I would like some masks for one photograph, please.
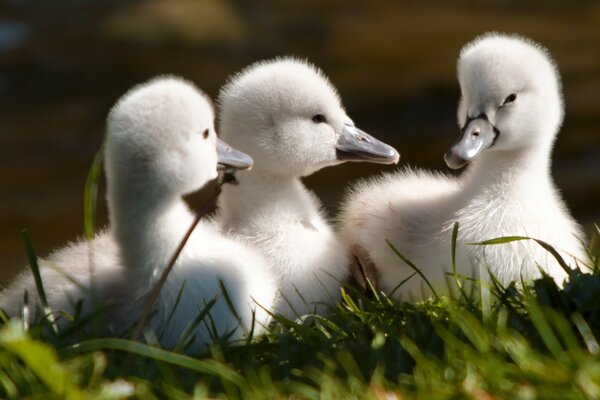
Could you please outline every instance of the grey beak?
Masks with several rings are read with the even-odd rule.
[[[476,157],[481,151],[491,146],[494,142],[498,133],[495,127],[485,118],[476,118],[469,121],[463,129],[460,140],[449,149],[444,155],[444,159],[448,167],[455,169],[461,168]]]
[[[398,152],[392,147],[376,139],[370,135],[352,125],[345,124],[336,145],[337,159],[341,161],[364,161],[385,164],[394,164],[398,163],[400,156]]]
[[[247,154],[233,148],[220,139],[217,139],[217,148],[218,168],[219,170],[230,169],[242,169],[247,170],[252,168],[253,164],[253,159]]]

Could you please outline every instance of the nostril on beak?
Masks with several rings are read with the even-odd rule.
[[[480,132],[479,130],[475,130],[472,134],[473,137],[478,137],[480,133]]]

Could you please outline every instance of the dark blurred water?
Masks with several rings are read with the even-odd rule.
[[[600,219],[600,3],[591,1],[442,1],[400,2],[345,0],[314,2],[285,1],[167,0],[137,1],[57,0],[50,2],[17,0],[0,2],[0,257],[0,281],[4,281],[27,262],[19,231],[27,227],[41,256],[82,233],[82,190],[87,169],[102,140],[105,116],[113,102],[131,86],[158,74],[175,73],[194,81],[214,98],[225,78],[255,60],[287,54],[307,58],[323,68],[338,88],[350,115],[361,128],[395,145],[401,151],[403,164],[446,170],[441,155],[456,138],[455,109],[459,92],[455,80],[455,59],[462,45],[481,33],[492,30],[520,33],[546,45],[557,61],[563,77],[567,116],[556,146],[553,165],[556,180],[575,216],[589,228]],[[306,180],[333,214],[349,181],[392,168],[365,164],[349,164],[321,171]],[[201,200],[201,194],[190,199],[194,204]],[[101,209],[100,221],[105,221],[105,209]]]

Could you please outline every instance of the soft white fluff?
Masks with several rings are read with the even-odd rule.
[[[120,261],[120,250],[113,236],[104,231],[88,242],[82,238],[68,244],[52,253],[46,258],[37,258],[50,310],[63,310],[73,314],[76,309],[76,303],[81,301],[81,311],[84,315],[101,306],[114,306],[121,297],[121,292],[125,279]],[[38,296],[31,270],[27,266],[0,294],[0,307],[10,316],[22,316],[30,323],[44,316]],[[123,333],[134,321],[128,319],[120,321],[107,321],[105,328],[106,334],[115,333]],[[67,322],[66,318],[58,317],[56,322],[60,326]],[[90,282],[94,282],[94,296],[90,294]],[[96,289],[101,287],[105,289],[101,292]],[[28,299],[25,304],[25,293]]]
[[[194,218],[181,196],[199,189],[217,176],[216,136],[213,124],[214,114],[210,100],[190,83],[177,78],[160,78],[134,88],[123,96],[108,115],[105,149],[105,166],[107,178],[107,196],[111,228],[91,241],[91,254],[85,241],[80,241],[51,255],[48,261],[86,286],[80,289],[68,282],[63,276],[44,267],[43,276],[51,308],[72,310],[66,298],[83,298],[86,311],[92,309],[92,299],[101,304],[115,304],[106,312],[107,332],[121,333],[139,318],[148,294],[171,258]],[[253,331],[258,332],[271,318],[260,306],[270,308],[274,300],[276,289],[266,261],[261,255],[239,242],[218,232],[213,226],[201,222],[194,231],[165,283],[155,306],[157,313],[149,322],[163,346],[173,347],[186,328],[213,298],[218,298],[208,317],[195,329],[195,339],[187,352],[198,352],[212,340],[209,319],[213,320],[219,336],[234,332],[230,339],[237,339],[250,330],[255,313],[256,325]],[[30,278],[23,276],[0,296],[0,305],[15,315],[21,306],[23,290],[27,289],[31,298],[35,291]],[[91,296],[88,254],[93,258],[94,290]],[[222,294],[221,282],[226,289],[236,313],[230,309]],[[181,298],[175,307],[181,289]]]
[[[279,278],[280,298],[274,310],[289,317],[324,311],[322,304],[333,304],[339,297],[340,286],[347,277],[349,260],[346,250],[321,212],[321,204],[314,194],[305,188],[300,179],[324,167],[338,164],[335,146],[343,126],[352,122],[345,112],[334,88],[323,74],[311,64],[291,59],[280,59],[254,64],[232,78],[220,93],[220,132],[226,141],[253,157],[255,161],[253,170],[238,177],[239,185],[226,187],[219,200],[220,212],[218,221],[224,228],[242,237],[263,253],[270,261]],[[327,117],[327,123],[316,123],[310,118],[321,113]]]
[[[488,269],[504,283],[512,280],[531,279],[540,275],[538,265],[560,283],[567,275],[550,254],[532,240],[492,246],[474,246],[466,244],[504,236],[522,235],[541,239],[555,246],[568,261],[585,258],[580,241],[583,237],[581,230],[569,214],[551,178],[550,171],[551,150],[563,118],[563,108],[559,75],[547,52],[540,46],[526,39],[498,34],[487,34],[464,46],[458,61],[458,74],[462,96],[458,110],[459,127],[464,127],[468,116],[475,117],[484,113],[500,133],[489,148],[483,149],[460,178],[407,169],[359,184],[348,195],[340,216],[342,235],[347,246],[359,246],[369,255],[362,262],[374,264],[378,285],[388,293],[414,272],[392,252],[386,243],[386,238],[421,270],[436,287],[446,288],[446,273],[451,271],[451,234],[455,220],[459,223],[457,266],[459,274],[476,275]],[[396,296],[416,299],[430,294],[418,276],[414,276],[397,290]],[[514,101],[507,97],[515,93]]]

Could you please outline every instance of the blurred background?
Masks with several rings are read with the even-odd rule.
[[[349,114],[360,128],[397,147],[402,155],[401,164],[447,171],[441,155],[459,137],[454,115],[459,92],[455,76],[455,61],[461,46],[483,32],[494,30],[522,34],[544,44],[557,60],[563,79],[567,116],[554,151],[553,175],[575,217],[590,231],[600,220],[600,1],[447,0],[408,2],[372,0],[335,0],[319,1],[275,0],[258,2],[237,0],[51,0],[0,0],[0,283],[4,283],[27,263],[20,231],[27,227],[40,256],[83,234],[82,203],[85,175],[103,139],[104,119],[110,107],[129,87],[158,74],[175,73],[195,82],[214,99],[227,77],[256,60],[282,55],[293,55],[308,59],[322,68],[338,88]],[[394,168],[356,163],[323,170],[306,180],[307,185],[316,191],[332,216],[350,181]],[[107,223],[103,189],[99,213],[100,226]],[[189,199],[195,206],[203,199],[201,195]]]

